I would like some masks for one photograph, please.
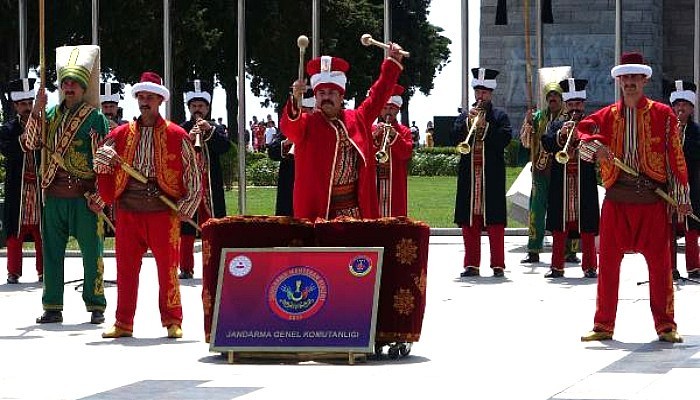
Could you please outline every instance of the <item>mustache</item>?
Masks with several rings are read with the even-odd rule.
[[[146,105],[141,105],[143,106],[139,106],[139,110],[150,110],[151,108],[150,106]]]
[[[333,102],[330,100],[324,100],[321,102],[321,106],[328,104],[329,105],[333,105]]]

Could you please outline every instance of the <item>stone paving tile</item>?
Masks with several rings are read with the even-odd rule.
[[[604,343],[580,343],[579,336],[591,328],[595,305],[596,281],[583,278],[580,265],[567,264],[565,279],[544,280],[551,254],[543,253],[541,263],[526,266],[517,263],[525,254],[526,236],[506,236],[506,275],[504,279],[492,278],[489,267],[482,267],[482,277],[459,280],[464,249],[460,237],[436,236],[431,238],[426,311],[421,339],[414,344],[410,357],[399,360],[372,360],[352,366],[329,362],[286,363],[258,361],[228,365],[225,358],[209,352],[202,333],[201,260],[197,260],[195,279],[181,284],[184,313],[183,340],[169,340],[159,322],[155,265],[152,258],[144,258],[133,339],[103,340],[99,334],[113,322],[117,287],[108,284],[104,290],[108,300],[107,324],[91,325],[75,283],[66,285],[64,324],[38,325],[33,321],[41,312],[41,288],[28,267],[19,285],[0,285],[0,399],[188,399],[192,398],[257,400],[316,396],[336,399],[381,398],[422,399],[431,398],[448,399],[587,400],[600,399],[641,400],[665,398],[675,400],[698,398],[693,384],[700,375],[700,318],[696,317],[700,296],[700,284],[676,284],[676,319],[687,342],[677,345],[659,343],[654,332],[647,285],[636,285],[647,278],[645,263],[640,255],[627,255],[623,262],[615,340]],[[83,273],[79,257],[66,260],[66,280],[79,279]],[[106,258],[105,277],[112,280],[116,275],[114,258]],[[482,241],[482,263],[488,265],[488,237]]]

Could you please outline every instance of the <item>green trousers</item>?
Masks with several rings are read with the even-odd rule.
[[[543,242],[545,230],[545,222],[548,199],[548,195],[550,179],[549,175],[541,174],[533,174],[533,179],[531,193],[529,201],[529,221],[528,232],[529,238],[527,248],[529,253],[540,253],[543,248]]]
[[[550,181],[550,176],[543,174],[534,174],[533,181],[529,203],[528,246],[527,244],[528,253],[541,253],[543,248],[543,242],[545,231],[545,224],[548,201],[548,196]],[[566,256],[574,254],[578,251],[579,243],[579,239],[567,239],[566,244]]]
[[[106,307],[106,300],[104,294],[103,278],[104,266],[102,257],[103,253],[103,240],[102,229],[98,229],[98,217],[88,208],[85,198],[59,198],[47,196],[42,216],[43,223],[42,236],[44,247],[44,278],[42,302],[44,310],[62,311],[63,307],[64,281],[64,266],[65,252],[69,236],[75,237],[82,253],[84,278],[82,297],[88,311],[104,311]]]

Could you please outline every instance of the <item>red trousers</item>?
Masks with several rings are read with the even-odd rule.
[[[22,276],[22,266],[23,262],[22,249],[22,245],[26,236],[29,235],[33,238],[35,244],[36,260],[36,266],[37,274],[41,277],[43,274],[43,261],[42,240],[39,225],[35,224],[36,225],[21,225],[18,234],[9,236],[6,241],[7,247],[7,264],[8,274],[12,274],[18,276]]]
[[[177,270],[180,221],[172,211],[136,213],[117,209],[117,218],[119,222],[116,227],[115,248],[117,267],[117,305],[115,326],[128,331],[133,331],[133,321],[136,308],[139,283],[139,276],[143,254],[150,248],[156,261],[159,286],[159,306],[162,325],[166,327],[173,324],[182,325],[182,311]]]
[[[472,219],[472,226],[461,225],[465,249],[464,264],[464,268],[471,267],[479,268],[481,260],[481,232],[483,228],[483,216],[479,215],[474,215]],[[486,230],[489,237],[490,251],[490,266],[505,268],[504,251],[504,224],[488,225]]]
[[[551,268],[557,270],[563,270],[565,263],[566,239],[570,231],[578,231],[577,221],[567,222],[566,231],[556,231],[552,232],[553,239],[552,252]],[[585,271],[589,269],[596,270],[598,264],[596,255],[595,240],[594,234],[589,232],[581,232],[582,268]]]
[[[630,251],[640,253],[645,257],[649,273],[650,303],[656,331],[660,333],[676,328],[674,317],[674,295],[672,281],[670,242],[670,225],[665,203],[661,201],[650,204],[634,204],[613,202],[606,199],[603,203],[600,228],[600,246],[596,312],[594,319],[594,331],[614,332],[620,276],[620,265],[625,252]]]
[[[685,239],[685,246],[686,268],[686,272],[692,272],[700,270],[700,253],[698,243],[698,237],[700,232],[694,229],[686,230]]]
[[[184,272],[188,272],[192,273],[194,270],[194,248],[195,234],[181,234],[180,243],[180,270]],[[197,211],[197,221],[200,226],[209,219],[212,217],[207,211],[206,208],[201,201]]]

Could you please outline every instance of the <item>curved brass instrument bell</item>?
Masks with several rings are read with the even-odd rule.
[[[389,156],[388,150],[389,142],[389,132],[394,129],[388,124],[384,124],[382,130],[383,128],[383,137],[382,146],[380,150],[375,153],[375,158],[378,163],[383,164],[389,161]]]
[[[562,150],[558,151],[555,155],[555,159],[558,163],[563,164],[567,164],[570,158],[568,153],[568,149],[570,145],[572,137],[575,131],[577,121],[571,120],[565,122],[562,128],[568,126],[569,128],[569,132],[564,146]]]
[[[470,120],[471,126],[465,139],[461,142],[457,144],[456,148],[459,153],[465,155],[471,153],[471,147],[470,142],[472,137],[477,131],[485,118],[486,111],[483,107],[483,102],[479,99],[475,107],[478,111],[477,115]],[[484,129],[484,133],[488,128],[488,124]]]

